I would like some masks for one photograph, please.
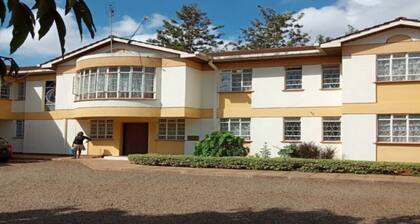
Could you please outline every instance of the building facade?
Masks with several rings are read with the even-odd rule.
[[[37,66],[22,68],[18,77],[6,77],[6,82],[2,84],[0,104],[0,135],[12,143],[16,152],[33,153],[66,154],[77,132],[82,130],[94,139],[86,145],[88,155],[124,155],[135,153],[192,154],[195,144],[207,134],[216,130],[226,130],[245,138],[251,154],[256,154],[266,143],[272,150],[272,156],[277,155],[278,149],[288,144],[310,141],[337,149],[335,158],[357,160],[420,162],[420,21],[399,18],[316,46],[293,47],[212,53],[188,53],[116,37],[104,39]]]

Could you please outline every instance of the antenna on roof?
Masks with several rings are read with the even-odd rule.
[[[112,19],[114,15],[115,11],[113,6],[112,3],[109,3],[108,6],[108,15],[109,19],[110,33],[110,53],[113,53],[113,28]]]
[[[139,30],[142,25],[147,21],[150,19],[148,18],[150,17],[147,16],[143,17],[143,19],[139,24],[136,29],[133,33],[129,38],[128,44],[129,43],[131,43],[132,39],[133,37],[134,39],[134,37]]]

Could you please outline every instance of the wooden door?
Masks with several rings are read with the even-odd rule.
[[[124,155],[133,154],[144,154],[148,153],[148,124],[146,123],[126,123],[125,125],[124,123],[123,136],[123,153]]]

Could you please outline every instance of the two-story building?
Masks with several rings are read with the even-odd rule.
[[[109,37],[46,62],[38,66],[22,68],[18,77],[7,77],[1,88],[0,111],[0,136],[7,138],[13,144],[15,152],[62,154],[67,153],[77,132],[82,130],[93,139],[86,147],[89,155],[124,155],[135,153],[191,154],[197,141],[203,139],[206,134],[216,130],[226,130],[246,139],[252,154],[257,153],[266,142],[272,150],[272,155],[277,155],[277,150],[287,144],[312,141],[320,145],[328,145],[336,148],[336,158],[356,160],[389,161],[409,161],[420,162],[420,21],[402,18],[397,19],[353,33],[316,46],[292,47],[210,53],[188,53],[117,37]]]

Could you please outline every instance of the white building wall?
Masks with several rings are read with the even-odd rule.
[[[322,74],[321,65],[304,65],[302,68],[303,77],[302,78],[302,86],[305,91],[284,91],[285,87],[285,67],[257,68],[253,69],[253,82],[252,107],[257,108],[288,107],[306,107],[329,106],[340,106],[342,97],[341,90],[322,91]]]
[[[259,153],[261,149],[266,142],[271,151],[271,157],[277,157],[280,149],[289,144],[290,143],[283,143],[284,139],[284,133],[283,118],[279,117],[280,118],[251,118],[251,147],[250,154],[255,156],[255,153]],[[322,117],[301,117],[301,142],[313,142],[321,147],[325,147],[328,145],[335,149],[335,158],[341,158],[341,144],[326,144],[322,143]]]
[[[25,110],[27,112],[40,112],[44,111],[44,91],[45,81],[27,81],[26,89]]]
[[[343,155],[343,159],[356,160],[367,160],[376,161],[376,144],[375,146],[376,138],[376,115],[372,114],[362,115],[358,115],[342,115],[342,133]]]
[[[214,105],[218,106],[218,92],[217,94],[218,88],[218,81],[219,76],[216,71],[203,71],[202,73],[201,86],[201,98],[200,107],[203,108],[213,108]]]
[[[11,144],[13,148],[13,152],[23,152],[23,139],[18,138],[14,138],[16,137],[16,121],[12,120],[0,120],[0,137],[1,137],[7,140],[9,144]]]
[[[375,73],[376,67],[376,55],[358,55],[356,56],[343,56],[342,64],[343,80],[343,103],[372,103],[376,102],[376,84],[375,86],[376,77]]]
[[[186,83],[185,85],[186,89],[185,93],[186,93],[185,99],[186,101],[185,103],[186,107],[199,108],[200,108],[201,105],[202,85],[201,79],[202,80],[204,75],[203,75],[201,71],[194,69],[195,68],[186,67],[186,77],[185,79]]]
[[[64,137],[64,120],[25,120],[25,125],[24,153],[36,153],[59,154],[66,154],[65,142]]]
[[[206,135],[212,133],[210,132],[216,131],[212,128],[213,124],[213,120],[211,119],[186,119],[185,122],[185,135],[187,139],[187,136],[199,136],[199,140],[203,140]],[[195,146],[198,141],[185,141],[185,147],[184,154],[191,155],[193,154],[195,147]]]
[[[186,74],[187,66],[181,66],[179,67],[166,67],[162,68],[161,83],[161,95],[160,99],[161,101],[162,107],[185,107],[186,103],[185,104],[186,98]]]
[[[402,34],[410,36],[414,42],[415,41],[420,40],[420,32],[418,29],[412,28],[396,28],[389,30],[385,31],[362,38],[352,41],[344,45],[351,45],[372,44],[377,44],[386,43],[387,39],[393,36]]]
[[[70,109],[74,108],[74,104],[73,85],[73,79],[75,76],[75,74],[60,74],[56,76],[56,104],[55,106],[57,110],[64,109]]]

